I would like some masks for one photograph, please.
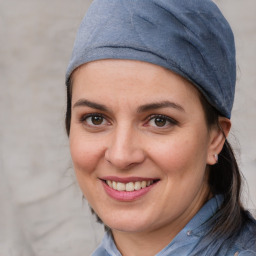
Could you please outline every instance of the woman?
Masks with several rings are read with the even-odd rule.
[[[107,231],[102,243],[92,255],[160,255],[256,255],[256,222],[242,206],[240,199],[241,176],[231,148],[226,139],[231,126],[230,118],[234,97],[236,72],[235,53],[233,34],[227,22],[215,4],[209,0],[96,0],[92,4],[79,29],[66,76],[67,90],[67,103],[66,126],[70,141],[71,154],[78,182],[84,195],[95,213],[104,224]]]

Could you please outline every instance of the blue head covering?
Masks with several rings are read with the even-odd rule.
[[[212,106],[216,108],[223,116],[230,118],[234,97],[236,74],[235,47],[233,33],[228,23],[216,5],[210,0],[95,0],[90,7],[78,30],[71,59],[66,74],[66,82],[74,70],[81,65],[88,62],[101,59],[127,59],[144,61],[161,66],[173,71],[192,82],[201,92]]]

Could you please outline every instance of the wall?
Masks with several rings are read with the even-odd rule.
[[[0,99],[0,176],[0,255],[7,256],[71,256],[89,255],[100,240],[103,233],[102,227],[96,224],[77,186],[72,168],[64,126],[65,96],[64,75],[71,52],[76,30],[90,2],[89,0],[38,0],[8,1],[0,0],[0,72],[1,76]],[[256,121],[255,115],[256,103],[255,89],[256,79],[255,65],[256,55],[256,0],[216,0],[233,27],[236,38],[239,70],[238,77],[236,99],[232,118],[233,124],[231,139],[235,147],[243,173],[247,179],[250,199],[245,201],[249,208],[255,208],[256,202],[256,135],[255,131]]]

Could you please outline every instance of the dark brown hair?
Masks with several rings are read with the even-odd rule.
[[[244,223],[248,220],[248,216],[241,203],[241,190],[242,178],[232,147],[226,139],[222,150],[219,155],[218,164],[209,166],[209,184],[212,195],[222,194],[224,199],[222,204],[215,216],[214,221],[212,224],[212,228],[208,233],[212,235],[224,236],[227,238],[234,236],[240,231]],[[200,100],[204,110],[206,122],[209,129],[215,125],[221,128],[218,122],[219,114],[215,108],[210,105],[202,94],[200,94]],[[71,111],[72,87],[72,82],[70,78],[66,83],[67,87],[67,105],[65,122],[67,135],[70,133]],[[102,223],[98,216],[96,216],[98,221]],[[108,226],[104,228],[108,231]]]

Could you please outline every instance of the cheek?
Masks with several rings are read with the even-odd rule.
[[[94,208],[93,202],[96,202],[95,198],[97,198],[98,193],[97,180],[98,182],[97,175],[97,168],[100,164],[103,155],[104,157],[104,151],[101,143],[95,139],[89,138],[80,133],[70,133],[70,150],[77,181],[84,195],[92,207]]]
[[[165,143],[159,146],[152,154],[154,154],[154,161],[161,170],[163,177],[163,184],[164,184],[162,193],[163,203],[166,209],[166,214],[167,216],[175,204],[176,210],[173,212],[180,215],[186,208],[197,196],[200,191],[208,186],[206,172],[206,162],[207,154],[206,150],[207,146],[206,141],[195,139],[186,138],[183,136],[176,139],[173,138],[169,143]]]
[[[103,153],[103,149],[101,143],[94,140],[86,136],[80,135],[77,133],[71,133],[70,136],[70,149],[72,160],[74,165],[75,171],[77,175],[90,175],[94,171],[100,160]]]
[[[164,170],[165,175],[170,176],[170,175],[179,177],[179,179],[184,181],[191,178],[197,175],[203,175],[205,169],[207,157],[207,141],[201,136],[193,136],[184,134],[181,136],[177,136],[174,138],[170,138],[169,141],[163,142],[158,144],[158,146],[151,150],[151,154],[158,166],[160,166],[162,170]]]

